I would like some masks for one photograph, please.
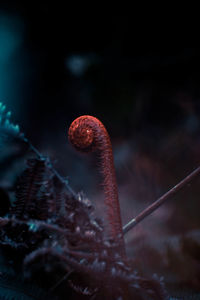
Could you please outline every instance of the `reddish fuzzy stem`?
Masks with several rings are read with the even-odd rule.
[[[69,134],[69,139],[72,144],[77,150],[85,152],[96,151],[99,153],[100,159],[100,164],[101,172],[103,176],[103,182],[105,197],[105,204],[107,208],[108,221],[110,226],[109,231],[111,237],[116,241],[120,241],[120,245],[122,249],[122,253],[125,254],[125,249],[123,237],[122,226],[118,196],[118,192],[115,172],[113,160],[112,147],[109,135],[103,124],[96,118],[91,116],[86,115],[78,118],[73,121],[69,129],[68,136]]]

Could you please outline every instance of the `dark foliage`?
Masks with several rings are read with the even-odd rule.
[[[22,147],[29,148],[30,152],[25,169],[18,178],[12,188],[8,185],[10,191],[16,190],[14,196],[2,186],[0,195],[1,205],[0,230],[0,248],[1,252],[0,269],[1,274],[0,281],[0,299],[23,299],[27,300],[36,299],[109,299],[164,300],[169,298],[163,284],[163,280],[154,275],[152,278],[145,278],[137,273],[129,260],[121,256],[118,242],[107,239],[102,222],[95,217],[93,206],[84,194],[76,194],[65,179],[61,177],[53,167],[49,159],[41,155],[20,132],[18,127],[9,122],[10,115],[5,112],[5,107],[0,105],[0,137],[1,149],[5,148],[16,142]],[[188,241],[182,240],[182,250],[186,255],[193,256],[199,261],[198,251],[194,253]],[[175,299],[183,299],[177,295]],[[17,158],[13,156],[12,161]]]
[[[42,300],[42,293],[48,293],[48,299],[55,297],[59,299],[103,299],[132,299],[167,299],[167,295],[161,282],[157,278],[145,279],[137,275],[130,266],[128,260],[123,260],[118,250],[118,244],[106,238],[101,221],[95,218],[93,214],[93,207],[88,199],[82,194],[74,193],[65,179],[56,172],[48,158],[43,157],[29,142],[20,131],[18,126],[12,124],[9,120],[10,114],[6,113],[5,106],[1,105],[1,149],[5,148],[12,143],[26,144],[35,155],[28,159],[26,168],[16,181],[14,200],[11,205],[6,192],[1,191],[2,215],[0,221],[0,241],[2,256],[2,274],[0,295],[5,299],[38,299],[38,289],[34,290],[34,285],[38,285],[43,291],[39,297]],[[32,288],[28,290],[27,285],[22,282],[27,279]],[[22,277],[21,284],[17,283],[18,277]],[[11,275],[8,274],[8,270],[12,270]],[[14,286],[20,286],[17,290]]]

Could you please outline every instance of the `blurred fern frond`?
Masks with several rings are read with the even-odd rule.
[[[0,155],[0,180],[3,176],[3,182],[0,182],[0,186],[7,186],[12,176],[14,181],[18,170],[17,166],[17,162],[19,162],[19,159],[23,157],[28,149],[27,143],[23,133],[20,130],[19,125],[13,123],[11,119],[11,112],[6,110],[6,105],[0,102],[0,150],[1,148]]]
[[[44,186],[47,179],[48,172],[47,161],[44,159],[29,159],[27,162],[28,166],[27,167],[18,180],[17,184],[16,193],[16,198],[15,205],[12,210],[12,214],[19,219],[36,219],[41,217],[41,213],[39,215],[38,206],[42,212],[42,208],[41,205],[46,203],[44,203],[46,199],[41,199],[40,191]],[[43,210],[47,214],[49,209],[45,206]]]
[[[3,140],[5,140],[5,138],[9,138],[14,137],[19,139],[23,139],[24,137],[24,136],[20,131],[19,125],[17,124],[12,123],[11,118],[11,112],[6,110],[6,106],[2,103],[0,101],[0,141]]]

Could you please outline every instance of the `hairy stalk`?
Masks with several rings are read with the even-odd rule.
[[[120,246],[122,255],[125,255],[125,247],[123,237],[122,226],[118,196],[118,191],[114,166],[113,158],[112,147],[109,135],[103,124],[96,118],[92,116],[85,115],[78,118],[73,121],[69,129],[68,133],[71,144],[78,150],[84,152],[96,151],[98,153],[100,160],[100,170],[102,174],[103,178],[103,184],[105,196],[105,203],[107,210],[107,214],[109,225],[109,233],[111,238],[120,243]]]

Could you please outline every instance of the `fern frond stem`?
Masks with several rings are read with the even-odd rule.
[[[100,120],[92,116],[87,115],[83,115],[75,119],[72,123],[69,128],[68,135],[70,141],[74,148],[82,152],[90,152],[94,151],[98,154],[100,171],[102,175],[104,192],[105,198],[104,196],[105,209],[107,217],[108,225],[108,231],[109,237],[118,242],[119,246],[119,250],[124,258],[126,257],[126,253],[125,246],[122,229],[122,224],[117,184],[115,171],[113,157],[112,147],[110,138],[108,133],[106,129]]]
[[[52,165],[51,164],[51,168],[54,174],[59,180],[61,182],[65,185],[68,190],[72,195],[75,199],[78,199],[77,195],[74,190],[70,187],[66,179],[65,179],[56,171]]]
[[[151,214],[152,213],[165,202],[171,197],[173,196],[179,191],[192,181],[196,176],[200,174],[200,166],[197,168],[176,185],[163,195],[154,202],[140,213],[140,214],[127,223],[123,228],[123,233],[126,234],[129,230],[133,228],[145,218]]]
[[[62,236],[66,236],[67,238],[72,237],[77,238],[78,241],[80,238],[87,243],[89,243],[92,241],[87,237],[83,237],[85,236],[80,237],[80,234],[74,233],[75,232],[71,232],[67,229],[64,229],[59,226],[60,225],[55,224],[51,224],[43,221],[35,220],[31,220],[27,221],[21,220],[14,218],[4,218],[0,217],[0,228],[3,227],[8,224],[17,225],[25,225],[29,227],[30,228],[29,230],[33,232],[35,231],[36,232],[40,230],[44,229],[48,231],[53,232],[57,234]],[[99,247],[102,246],[102,241],[96,241],[95,245]],[[72,255],[73,251],[74,250],[70,250],[69,254],[71,253]],[[89,254],[87,258],[90,256]],[[75,249],[74,246],[73,249]]]
[[[8,224],[8,223],[20,225],[25,225],[29,226],[33,225],[37,227],[35,228],[41,229],[45,229],[51,231],[53,231],[59,234],[64,235],[68,233],[69,232],[65,229],[62,229],[62,228],[54,224],[49,224],[43,221],[33,220],[25,221],[13,218],[4,218],[0,217],[0,226],[4,226]]]
[[[55,283],[49,290],[51,292],[52,292],[63,282],[74,272],[72,271],[67,271],[69,272],[65,272],[67,273]]]
[[[40,159],[44,157],[30,142],[27,138],[24,138],[24,142],[28,144],[29,148],[39,157],[37,158],[41,158]]]
[[[49,166],[51,169],[53,173],[58,179],[67,189],[75,199],[78,199],[76,192],[70,187],[66,179],[63,178],[55,169],[49,159]],[[24,138],[24,142],[28,144],[29,148],[34,152],[39,159],[44,159],[44,155],[41,154],[30,142],[27,138]]]

